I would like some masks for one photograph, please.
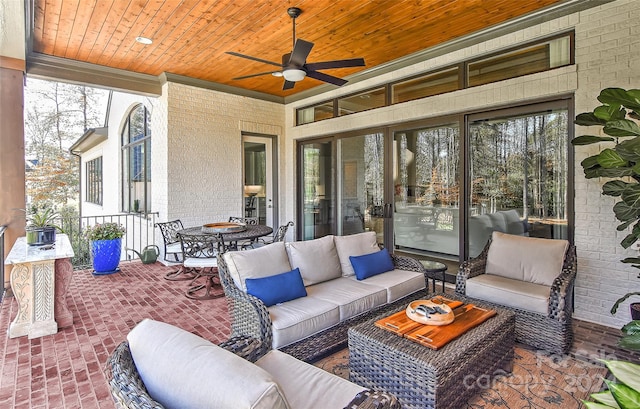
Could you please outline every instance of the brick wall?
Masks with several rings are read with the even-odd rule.
[[[339,133],[476,110],[485,110],[492,107],[519,105],[542,98],[571,94],[575,96],[576,113],[588,111],[597,105],[596,97],[601,89],[607,87],[640,88],[640,55],[637,38],[640,31],[640,0],[621,0],[546,22],[443,55],[400,70],[286,105],[285,114],[286,134],[285,153],[286,196],[295,197],[295,141],[302,138]],[[446,66],[474,56],[486,54],[539,38],[572,30],[576,32],[576,65],[418,100],[311,124],[295,127],[295,109],[341,95],[349,94],[400,78]],[[640,291],[640,279],[636,279],[637,271],[619,262],[624,257],[638,254],[637,250],[623,250],[618,243],[626,233],[615,231],[616,222],[612,211],[613,199],[599,194],[604,181],[584,180],[580,161],[598,150],[593,147],[576,148],[575,175],[575,242],[578,248],[579,265],[576,286],[575,316],[581,319],[617,327],[630,320],[626,303],[614,318],[608,312],[614,300],[629,290]],[[591,131],[577,127],[576,136]],[[293,216],[293,205],[286,209]]]

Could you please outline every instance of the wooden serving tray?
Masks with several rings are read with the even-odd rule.
[[[478,307],[472,304],[464,304],[459,301],[455,301],[442,298],[442,300],[452,308],[455,315],[455,319],[451,324],[438,326],[420,324],[408,318],[404,310],[383,319],[376,321],[375,325],[389,331],[435,350],[439,349],[449,342],[463,334],[470,329],[480,324],[492,316],[496,315],[496,311]]]
[[[206,224],[202,226],[202,233],[227,233],[240,232],[246,230],[246,225],[242,223],[224,222],[219,222],[213,223]]]

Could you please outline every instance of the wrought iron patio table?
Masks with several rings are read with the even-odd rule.
[[[192,227],[178,231],[179,234],[186,235],[206,235],[208,234],[216,236],[220,234],[225,243],[235,243],[250,240],[269,235],[273,233],[273,228],[265,225],[247,225],[245,230],[237,232],[221,233],[207,233],[202,231],[202,226]]]
[[[490,387],[490,379],[494,376],[511,372],[515,338],[515,316],[512,312],[490,306],[497,311],[497,315],[476,327],[471,329],[438,350],[434,350],[393,333],[377,327],[374,323],[388,314],[376,316],[350,328],[348,334],[350,380],[362,386],[386,391],[396,396],[404,408],[459,408],[464,406],[467,399],[479,389]],[[457,299],[466,302],[466,297],[441,294],[444,298]],[[483,303],[473,300],[473,304],[482,307]]]

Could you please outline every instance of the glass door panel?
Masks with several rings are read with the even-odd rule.
[[[243,135],[244,167],[244,186],[243,190],[244,208],[244,217],[258,217],[258,223],[262,225],[277,226],[277,217],[276,200],[273,199],[277,196],[275,180],[275,171],[273,151],[273,139],[268,136],[255,136]]]
[[[301,193],[302,213],[300,222],[302,239],[308,240],[325,236],[334,233],[334,202],[335,198],[333,194],[332,175],[333,164],[332,143],[328,142],[310,142],[301,144]]]
[[[456,123],[394,132],[393,157],[394,211],[393,217],[394,241],[396,248],[409,252],[419,250],[449,256],[459,256],[459,236],[460,232],[459,209],[460,182],[459,177],[459,129]]]
[[[338,234],[343,235],[355,234],[365,231],[376,231],[379,243],[383,243],[385,210],[384,195],[384,136],[381,132],[340,139],[338,143],[338,154],[339,158],[338,177],[339,184],[338,193]]]
[[[536,237],[568,239],[568,205],[567,200],[569,139],[568,134],[568,109],[546,110],[542,112],[470,120],[469,139],[470,160],[469,225],[469,255],[474,258],[482,249],[493,231]]]

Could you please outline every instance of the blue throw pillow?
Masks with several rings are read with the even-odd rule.
[[[262,300],[267,307],[280,303],[307,296],[307,294],[299,269],[297,269],[284,273],[266,277],[253,279],[247,278],[245,282],[248,293]]]
[[[349,258],[354,270],[357,279],[360,280],[389,271],[394,270],[394,265],[390,255],[385,247],[384,248],[379,251],[374,253],[358,256],[350,256]]]

